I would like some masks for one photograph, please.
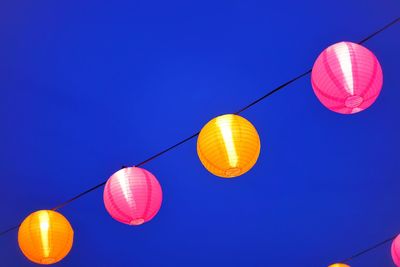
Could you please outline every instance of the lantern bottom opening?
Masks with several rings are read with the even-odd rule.
[[[130,222],[130,225],[140,225],[144,223],[144,219],[140,218],[136,219],[135,219]]]
[[[45,258],[41,260],[41,263],[44,264],[51,264],[55,263],[55,259],[53,258]]]
[[[241,174],[241,168],[235,167],[231,168],[230,168],[225,171],[225,175],[229,177],[232,177],[237,176]]]
[[[345,101],[345,106],[349,108],[354,108],[359,107],[362,103],[364,99],[361,96],[355,95],[351,96],[349,96]]]

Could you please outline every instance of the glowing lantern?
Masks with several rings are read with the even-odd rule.
[[[364,47],[355,43],[347,42],[340,42],[326,48],[319,56],[313,66],[311,78],[312,86],[316,95],[324,106],[333,111],[344,114],[350,114],[359,112],[367,108],[374,103],[381,90],[383,81],[382,69],[376,57],[371,51]]]
[[[74,232],[68,220],[60,213],[50,210],[40,210],[29,215],[22,223],[19,228],[18,235],[18,241],[20,249],[27,258],[33,262],[40,264],[53,264],[58,262],[64,258],[68,254],[72,247]]]
[[[210,121],[202,128],[197,141],[197,152],[201,162],[207,170],[217,176],[228,178],[240,176],[248,171],[253,167],[257,160],[260,152],[260,141],[259,136],[254,126],[247,120],[240,116],[232,114],[227,114],[215,118]]]
[[[351,267],[349,265],[341,263],[335,263],[337,264],[333,264],[328,267]]]
[[[391,250],[391,252],[392,258],[396,266],[400,266],[400,235],[398,235],[394,240],[392,243]]]
[[[157,213],[161,207],[162,197],[162,190],[159,183],[153,174],[144,169],[135,167],[128,167],[120,170],[113,174],[108,180],[105,186],[103,197],[105,206],[109,214],[117,221],[130,225],[139,225],[151,220]]]

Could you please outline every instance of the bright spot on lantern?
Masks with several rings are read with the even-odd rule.
[[[64,258],[68,254],[72,247],[74,232],[68,220],[60,213],[50,210],[40,210],[29,215],[22,223],[19,228],[18,235],[18,240],[19,246],[24,255],[30,260],[38,264],[53,264],[58,262]]]
[[[367,108],[372,105],[380,93],[383,81],[382,69],[376,57],[371,51],[364,47],[355,43],[349,42],[340,42],[326,48],[318,57],[313,67],[311,77],[312,86],[315,93],[322,104],[329,109],[335,112],[345,114],[350,114],[359,112]]]
[[[333,264],[328,267],[351,267],[349,265],[341,263],[335,263],[337,264]]]
[[[160,184],[153,174],[144,169],[135,167],[128,167],[120,170],[113,174],[108,180],[105,186],[103,195],[105,207],[110,215],[117,221],[130,225],[140,225],[151,220],[157,213],[161,207],[162,199],[162,190]]]
[[[202,128],[197,141],[197,152],[201,162],[208,171],[217,176],[227,178],[237,177],[245,173],[251,169],[257,161],[260,151],[260,141],[259,136],[254,126],[247,120],[240,116],[232,114],[227,114],[215,118],[210,121]]]
[[[394,262],[396,266],[400,266],[400,235],[398,235],[394,240],[392,243],[391,249],[391,253],[393,261]]]

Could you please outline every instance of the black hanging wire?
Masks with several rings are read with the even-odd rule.
[[[249,104],[245,106],[233,114],[239,114],[243,112],[279,91],[298,80],[306,76],[311,73],[312,69],[310,69],[295,77],[284,83],[255,100]],[[198,136],[200,132],[198,132],[184,139],[154,155],[135,165],[133,165],[138,167],[144,165],[149,162],[157,158],[181,145],[193,139]],[[105,185],[107,181],[104,181],[82,192],[62,203],[53,208],[54,211],[58,210],[64,207],[74,201],[93,191],[97,190]],[[368,252],[389,242],[393,240],[396,236],[390,238],[380,242],[350,257],[343,260],[342,262],[345,263]],[[362,44],[394,25],[400,21],[400,16],[378,30],[358,42],[358,44]],[[20,224],[18,224],[0,232],[0,237],[14,230],[19,228]]]
[[[1,236],[18,228],[19,228],[20,224],[17,225],[12,227],[11,227],[1,232],[0,231],[0,236]]]
[[[391,22],[387,24],[386,25],[375,32],[371,34],[365,38],[360,41],[359,44],[363,44],[364,43],[370,39],[394,25],[400,21],[400,17],[398,17]]]
[[[351,256],[341,261],[341,263],[347,263],[352,260],[373,250],[381,246],[394,240],[397,236],[397,234],[387,239],[373,245]]]
[[[234,113],[235,114],[239,114],[257,104],[263,100],[267,98],[277,92],[286,87],[292,83],[304,77],[310,73],[311,73],[312,69],[310,69],[295,77],[279,86],[269,92],[261,97],[255,100],[246,106]]]

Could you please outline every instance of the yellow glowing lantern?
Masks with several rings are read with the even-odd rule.
[[[330,267],[351,267],[349,265],[341,263],[336,263],[329,266]]]
[[[19,228],[18,235],[18,240],[19,246],[24,255],[31,261],[40,264],[52,264],[60,261],[68,254],[71,249],[73,241],[73,230],[67,219],[59,213],[51,210],[40,210],[29,215],[22,223]]]
[[[240,116],[232,114],[227,114],[215,118],[210,121],[204,126],[199,135],[197,142],[197,152],[201,162],[208,171],[219,177],[230,178],[239,176],[245,173],[251,169],[257,161],[260,151],[260,141],[259,136],[254,126],[247,120]]]

